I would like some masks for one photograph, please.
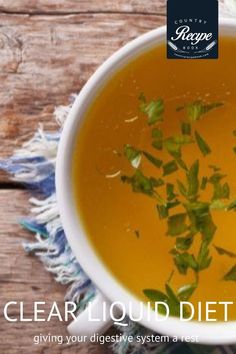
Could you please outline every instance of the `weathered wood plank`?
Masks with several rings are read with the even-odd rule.
[[[23,191],[0,190],[0,223],[1,227],[0,232],[1,245],[0,260],[0,306],[1,310],[0,323],[0,352],[6,354],[65,354],[76,353],[81,354],[94,353],[101,354],[107,352],[107,347],[98,345],[76,345],[70,346],[44,343],[39,345],[34,345],[33,340],[34,336],[41,334],[45,336],[49,334],[54,335],[66,335],[66,324],[61,322],[56,319],[47,323],[43,322],[32,323],[25,322],[10,323],[3,319],[2,312],[4,304],[10,301],[24,301],[25,307],[25,314],[31,318],[33,314],[33,301],[46,301],[45,313],[48,313],[53,301],[57,301],[62,311],[63,305],[63,296],[66,288],[53,281],[52,276],[44,270],[42,264],[37,258],[26,255],[21,244],[23,240],[33,240],[33,235],[21,229],[18,223],[19,218],[27,213],[28,205],[28,193]],[[18,314],[18,311],[14,311],[10,314]]]
[[[52,118],[52,113],[55,106],[61,104],[67,104],[69,95],[73,92],[78,92],[97,66],[114,51],[131,39],[164,23],[166,1],[138,0],[127,1],[97,0],[16,0],[12,1],[0,0],[0,56],[0,139],[1,149],[0,158],[7,156],[34,132],[39,122],[43,122],[48,130],[57,128]],[[55,300],[62,306],[65,288],[55,283],[37,259],[25,255],[21,245],[22,239],[31,239],[32,235],[21,229],[16,222],[20,216],[26,214],[28,209],[27,192],[16,190],[0,190],[0,218],[1,228],[0,235],[1,241],[0,264],[0,309],[8,300],[25,301],[27,315],[32,315],[32,302],[42,300],[48,301],[48,306]],[[55,321],[34,324],[8,323],[0,315],[0,352],[6,354],[82,354],[93,353],[100,354],[109,352],[105,346],[95,345],[61,346],[45,344],[35,346],[32,341],[36,334],[66,335],[65,324]],[[0,173],[1,189],[7,186],[8,179],[5,174]]]
[[[162,16],[130,15],[112,14],[108,15],[102,14],[91,14],[87,15],[49,16],[9,15],[0,15],[0,42],[0,129],[1,157],[10,155],[13,149],[32,135],[40,121],[44,123],[47,130],[55,129],[57,125],[52,118],[54,107],[61,104],[66,104],[71,93],[78,92],[91,74],[106,58],[125,43],[141,34],[162,24],[164,20]]]
[[[156,1],[150,0],[129,0],[131,1],[123,0],[116,1],[112,0],[51,0],[31,0],[30,2],[26,0],[16,0],[12,1],[6,0],[0,0],[0,10],[13,13],[21,12],[22,13],[70,13],[93,12],[106,12],[145,13],[154,13],[161,14],[165,13],[166,9],[166,0],[160,0]]]

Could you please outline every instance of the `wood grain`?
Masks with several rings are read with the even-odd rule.
[[[166,10],[166,0],[128,0],[71,0],[16,0],[12,1],[6,0],[0,0],[0,10],[10,13],[37,13],[49,13],[53,14],[58,13],[67,13],[98,12],[105,12],[110,13],[114,12],[133,13],[149,13],[164,14]]]
[[[33,340],[34,336],[41,334],[45,336],[49,334],[54,335],[66,335],[66,323],[54,319],[47,323],[41,322],[34,323],[28,322],[9,323],[2,317],[3,306],[10,301],[24,301],[24,312],[27,318],[32,318],[33,314],[33,301],[46,301],[45,312],[47,315],[54,300],[60,305],[60,309],[62,312],[64,301],[64,295],[67,288],[58,284],[54,281],[52,276],[44,269],[40,261],[36,258],[25,254],[22,245],[22,240],[33,240],[33,235],[25,231],[18,225],[18,221],[23,215],[27,214],[28,208],[28,200],[29,194],[24,191],[0,190],[0,205],[5,207],[1,208],[0,217],[0,223],[1,227],[0,232],[1,245],[0,260],[0,309],[1,313],[0,320],[0,353],[7,354],[58,354],[81,353],[79,354],[96,353],[101,354],[109,352],[106,347],[97,345],[67,345],[47,344],[34,345]],[[18,308],[11,310],[10,315],[14,315],[18,317],[19,313]]]
[[[51,16],[7,15],[1,15],[0,40],[0,136],[2,156],[9,156],[14,148],[31,136],[40,122],[44,123],[47,130],[56,129],[56,124],[52,117],[54,107],[61,104],[67,104],[71,93],[78,92],[89,77],[100,64],[116,50],[130,40],[147,31],[154,28],[163,23],[163,17],[159,16],[131,15],[112,14],[108,16],[103,14]]]

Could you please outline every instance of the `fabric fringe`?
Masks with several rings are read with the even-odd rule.
[[[6,160],[0,161],[0,168],[12,174],[12,180],[20,182],[33,191],[35,196],[29,199],[31,206],[31,217],[26,217],[20,222],[23,227],[35,233],[35,237],[36,241],[32,243],[27,242],[23,242],[23,247],[27,253],[32,253],[39,257],[46,269],[54,275],[56,281],[62,284],[71,284],[65,296],[66,301],[75,301],[78,305],[78,310],[83,309],[87,301],[91,299],[95,296],[96,291],[95,287],[79,265],[68,243],[61,224],[55,191],[55,165],[60,133],[45,133],[42,126],[40,124],[38,130],[31,140],[23,144],[22,148],[15,151],[13,156]],[[74,96],[72,96],[71,105],[58,107],[54,113],[57,122],[62,127],[72,103]]]

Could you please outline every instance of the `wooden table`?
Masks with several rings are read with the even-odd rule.
[[[131,39],[160,25],[165,23],[165,0],[160,0],[0,0],[0,126],[1,158],[9,156],[13,150],[32,135],[40,122],[44,124],[45,129],[54,131],[57,127],[52,115],[55,106],[68,103],[70,94],[78,92],[91,74],[107,57]],[[25,255],[21,244],[24,239],[33,240],[33,235],[21,229],[17,222],[20,217],[27,214],[29,209],[28,199],[30,194],[18,184],[12,183],[6,174],[0,173],[0,234],[1,240],[0,263],[0,306],[1,310],[0,327],[0,354],[31,354],[107,353],[108,348],[98,345],[88,345],[62,346],[46,344],[33,345],[33,336],[40,334],[49,334],[66,335],[66,325],[57,321],[32,323],[9,323],[3,320],[2,309],[5,303],[12,300],[25,302],[25,314],[32,316],[32,302],[45,300],[49,304],[56,301],[62,305],[65,288],[55,283],[51,275],[46,272],[38,259]]]

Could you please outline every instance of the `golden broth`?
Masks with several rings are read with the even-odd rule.
[[[73,158],[73,183],[75,199],[89,237],[102,261],[119,281],[140,299],[147,300],[142,289],[151,288],[162,290],[171,272],[175,272],[170,285],[175,289],[188,282],[193,282],[193,271],[189,270],[187,276],[179,274],[173,262],[173,258],[169,252],[175,243],[175,238],[166,236],[166,221],[160,221],[155,206],[155,201],[145,195],[134,193],[129,185],[122,183],[119,176],[108,178],[120,171],[128,176],[133,171],[125,158],[119,156],[125,143],[150,151],[151,141],[151,130],[138,108],[138,97],[142,91],[149,100],[161,97],[165,104],[163,130],[168,136],[179,132],[179,128],[184,112],[176,112],[176,107],[197,100],[212,102],[224,102],[223,106],[213,110],[196,123],[197,128],[212,149],[212,153],[206,158],[202,157],[195,145],[190,145],[183,149],[186,163],[193,163],[195,159],[200,157],[200,175],[209,174],[208,164],[214,164],[221,167],[223,172],[227,174],[227,181],[231,188],[231,195],[236,197],[236,156],[233,150],[236,140],[232,133],[236,128],[236,41],[226,37],[220,41],[220,58],[216,60],[166,60],[166,49],[164,45],[157,47],[135,59],[113,77],[101,91],[89,110],[77,140]],[[236,281],[222,281],[223,276],[236,262],[233,258],[220,256],[212,246],[210,248],[213,259],[211,266],[200,273],[199,285],[190,300],[195,306],[198,301],[234,301],[236,292]],[[217,230],[213,243],[236,253],[236,220],[234,212],[215,211],[213,215]],[[144,162],[146,175],[158,176],[159,171],[148,162]],[[217,319],[223,319],[223,307],[219,308]],[[230,312],[230,319],[236,319],[236,310]],[[191,250],[197,252],[199,246],[196,242]],[[170,175],[168,180],[172,181],[177,175]],[[139,230],[139,238],[136,234],[135,230]]]

